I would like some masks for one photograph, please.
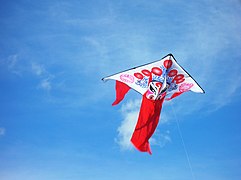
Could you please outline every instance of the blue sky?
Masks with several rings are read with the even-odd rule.
[[[0,155],[0,180],[29,180],[56,179],[60,180],[79,179],[91,180],[126,179],[178,180],[195,179],[237,180],[241,178],[241,124],[240,120],[241,94],[241,50],[241,1],[235,0],[202,0],[198,1],[156,0],[147,1],[141,0],[119,1],[99,0],[80,1],[76,0],[24,1],[8,1],[2,0],[0,8]],[[164,103],[159,126],[151,142],[153,155],[138,152],[130,146],[128,139],[137,117],[141,99],[140,95],[133,91],[128,94],[123,102],[116,107],[110,106],[115,97],[114,82],[101,83],[101,78],[128,68],[163,58],[167,53],[172,53],[180,64],[195,78],[206,92],[205,94],[186,93],[170,102]],[[192,171],[189,167],[176,122],[178,120],[191,163]]]

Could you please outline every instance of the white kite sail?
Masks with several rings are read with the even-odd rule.
[[[105,81],[110,79],[119,81],[127,85],[141,94],[145,94],[149,87],[151,82],[160,82],[162,85],[162,87],[165,87],[167,91],[167,100],[171,99],[170,98],[187,91],[192,91],[198,93],[204,93],[204,91],[196,81],[192,78],[190,74],[181,67],[177,62],[172,54],[168,54],[168,55],[157,61],[143,65],[132,68],[113,75],[108,76],[102,79]],[[161,89],[160,91],[159,93],[161,93]]]

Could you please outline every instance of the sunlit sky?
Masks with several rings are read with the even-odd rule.
[[[241,0],[202,0],[198,1],[158,0],[125,0],[121,1],[113,0],[45,0],[41,1],[27,0],[2,0],[0,8],[0,149],[0,180],[7,180],[109,180],[135,179],[170,180],[202,179],[209,180],[241,180],[241,90]],[[160,59],[169,53],[173,54],[176,60],[190,73],[207,93],[199,94],[188,92],[164,104],[159,125],[151,141],[152,155],[139,152],[131,146],[129,139],[137,118],[142,96],[132,90],[118,106],[112,107],[111,105],[115,98],[115,81],[102,82],[101,78],[126,69]],[[181,135],[183,138],[187,153],[183,145]],[[181,130],[179,134],[178,124]]]

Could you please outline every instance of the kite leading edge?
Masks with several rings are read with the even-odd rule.
[[[112,105],[116,105],[121,102],[124,98],[126,94],[130,89],[134,89],[142,95],[142,101],[138,119],[136,126],[131,138],[132,143],[139,151],[143,152],[147,152],[150,154],[152,154],[150,147],[149,140],[153,134],[158,124],[161,110],[164,100],[170,100],[178,96],[187,91],[192,91],[198,93],[205,93],[198,83],[192,78],[190,74],[181,67],[177,62],[172,54],[168,54],[160,60],[150,63],[132,68],[113,75],[107,76],[101,80],[105,81],[112,79],[112,80],[116,80],[116,99]]]

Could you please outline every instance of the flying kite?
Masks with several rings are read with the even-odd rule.
[[[142,95],[142,101],[140,109],[139,114],[138,120],[131,138],[132,143],[139,151],[143,152],[147,152],[152,155],[149,140],[153,134],[158,124],[161,111],[164,100],[170,100],[178,96],[187,91],[192,91],[198,93],[205,93],[198,83],[192,78],[190,74],[181,67],[177,62],[172,54],[168,54],[160,60],[154,62],[139,66],[102,78],[103,82],[111,79],[116,81],[116,99],[112,105],[116,105],[121,102],[124,98],[126,94],[131,88],[138,92]]]

